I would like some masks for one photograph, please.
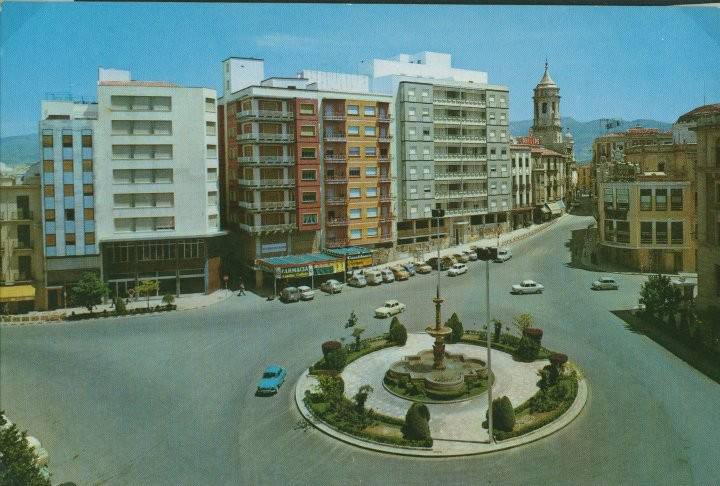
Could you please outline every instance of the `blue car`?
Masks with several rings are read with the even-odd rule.
[[[402,264],[402,267],[411,275],[409,276],[414,276],[416,272],[415,270],[415,266],[411,263],[404,263],[406,264]]]
[[[286,375],[286,370],[278,365],[273,364],[266,367],[262,377],[258,383],[257,394],[261,395],[266,394],[273,394],[277,393],[279,388],[284,382]]]

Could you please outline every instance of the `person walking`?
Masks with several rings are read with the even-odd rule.
[[[239,291],[238,295],[240,296],[244,296],[245,294],[245,289],[244,282],[241,278],[240,280],[239,287]]]

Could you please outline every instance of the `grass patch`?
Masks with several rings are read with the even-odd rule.
[[[720,383],[720,356],[716,353],[703,346],[699,346],[688,338],[680,337],[661,325],[655,325],[648,322],[629,310],[612,311],[618,317],[626,323],[628,328],[634,332],[645,335],[717,383]]]

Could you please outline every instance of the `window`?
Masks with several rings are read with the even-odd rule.
[[[85,233],[85,243],[86,245],[90,245],[95,244],[95,233],[93,232],[88,232],[90,233]]]
[[[53,136],[50,132],[50,134],[43,134],[42,139],[43,147],[46,148],[52,148],[53,146]]]
[[[63,160],[63,171],[66,172],[73,172],[73,160]]]
[[[63,190],[64,196],[66,196],[70,197],[74,196],[74,186],[71,184],[66,184],[63,186]]]
[[[92,196],[94,193],[92,184],[83,184],[83,195],[86,196]]]
[[[155,229],[159,231],[166,231],[175,229],[174,224],[174,217],[159,217],[155,218],[154,224],[155,222]]]
[[[305,115],[314,115],[315,113],[315,108],[313,104],[307,103],[303,103],[301,104],[300,105],[300,114]]]
[[[316,192],[304,192],[306,191],[302,192],[302,202],[305,203],[314,203],[317,201],[317,197]]]
[[[49,222],[55,221],[55,210],[50,209],[46,209],[45,212],[45,220]]]
[[[155,169],[155,176],[156,182],[172,182],[172,169]],[[207,168],[207,180],[212,182],[217,181],[217,168]]]
[[[375,116],[376,112],[375,111],[375,107],[373,106],[365,106],[364,109],[364,115],[367,116]]]
[[[368,146],[369,147],[365,147],[365,156],[368,157],[375,157],[377,152],[376,151],[376,147]]]
[[[424,167],[423,170],[423,178],[425,179],[430,178],[430,168],[428,167]]]
[[[359,239],[362,237],[361,230],[362,229],[351,229],[350,232],[350,238],[353,239]]]
[[[408,128],[408,134],[409,136],[414,138],[416,134],[416,129],[415,127],[412,127]]]
[[[407,94],[408,96],[413,97],[415,96],[415,92],[414,89],[408,89]]]
[[[367,228],[367,236],[370,237],[375,237],[378,235],[378,231],[377,227],[373,227],[371,228]]]
[[[674,211],[683,210],[683,196],[682,189],[671,189],[670,192],[671,197],[670,204],[670,209]]]
[[[313,213],[314,214],[303,214],[303,224],[306,225],[312,225],[317,224],[317,214]]]
[[[640,222],[640,244],[653,244],[653,222]]]
[[[316,149],[311,147],[305,147],[301,149],[301,158],[304,159],[312,159],[316,158]]]
[[[605,220],[604,229],[604,233],[605,241],[607,241],[611,242],[615,241],[614,224],[615,223],[611,220]]]
[[[370,137],[375,136],[376,132],[376,130],[374,126],[365,126],[364,129],[364,135]]]
[[[671,244],[683,244],[683,222],[671,222]]]
[[[216,145],[208,144],[207,146],[207,150],[206,157],[209,158],[216,158],[217,156],[217,149]],[[156,153],[156,156],[152,158],[164,158],[162,157],[158,157]]]
[[[613,190],[611,189],[604,189],[604,209],[606,210],[610,210],[614,209],[614,199]]]
[[[66,233],[65,236],[65,245],[71,246],[76,244],[76,240],[75,233]]]
[[[617,242],[620,243],[626,243],[626,244],[630,242],[629,225],[629,221],[616,221],[617,237]]]
[[[349,193],[349,197],[352,198],[357,198],[361,197],[361,193],[360,188],[350,188]]]
[[[354,157],[359,157],[360,155],[360,147],[350,147],[348,150],[348,152],[349,156]]]
[[[349,170],[349,176],[352,177],[360,177],[361,173],[361,171],[360,167],[351,167]]]
[[[73,136],[70,134],[63,134],[62,136],[62,140],[63,148],[72,148],[73,146]]]
[[[83,215],[84,219],[89,221],[94,219],[94,209],[92,208],[84,208],[83,211]]]
[[[361,217],[361,209],[359,208],[351,208],[349,212],[349,215],[350,219],[360,219]]]
[[[652,211],[652,189],[640,189],[640,211]]]
[[[542,112],[543,114],[547,113],[547,104],[548,103],[544,102],[542,104]]]
[[[366,209],[366,217],[369,218],[373,218],[377,217],[378,213],[378,208],[376,207],[371,207]]]
[[[45,196],[49,197],[53,197],[55,193],[54,190],[54,186],[52,185],[46,185],[44,188],[44,192]]]
[[[357,105],[348,105],[347,108],[347,114],[350,115],[359,115],[359,106]]]
[[[301,136],[306,137],[313,137],[316,135],[315,126],[313,125],[303,125],[300,132]]]
[[[658,211],[663,211],[667,210],[667,189],[655,189],[655,209]]]
[[[218,195],[217,191],[212,191],[208,192],[208,206],[213,207],[217,207],[218,203]]]
[[[416,110],[414,107],[410,107],[409,109],[408,107],[408,116],[411,117],[411,118],[416,116]]]
[[[377,195],[377,188],[375,187],[368,187],[366,191],[367,198],[368,197],[376,197]]]
[[[43,171],[46,172],[54,172],[54,161],[52,160],[44,160],[43,163]]]
[[[83,172],[92,172],[93,168],[93,161],[90,159],[86,159],[82,161]]]
[[[81,137],[82,148],[91,148],[92,146],[92,135],[84,134]]]
[[[616,197],[617,209],[627,211],[629,208],[629,189],[620,189],[620,188],[616,190]]]
[[[68,221],[74,221],[75,219],[75,214],[74,209],[65,209],[65,220]]]
[[[359,135],[359,126],[348,126],[347,129],[347,134],[352,136],[356,136]]]
[[[46,246],[52,247],[56,246],[56,235],[54,234],[46,234]]]
[[[312,181],[316,180],[316,171],[314,170],[302,170],[301,175],[302,180],[308,181]]]
[[[668,244],[668,231],[667,222],[655,222],[656,242],[658,244]]]
[[[375,166],[371,167],[366,167],[366,173],[365,175],[369,177],[373,177],[377,176],[377,167],[373,167]]]

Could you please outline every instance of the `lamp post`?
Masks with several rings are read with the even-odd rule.
[[[490,255],[488,251],[486,255],[486,318],[487,364],[488,386],[488,425],[489,443],[494,444],[493,425],[493,413],[492,409],[493,405],[492,385],[491,358],[490,316]],[[498,237],[498,251],[499,249],[499,235]]]

